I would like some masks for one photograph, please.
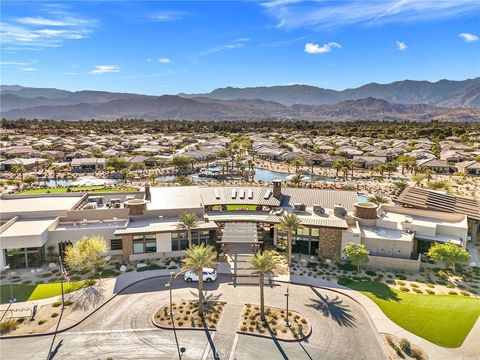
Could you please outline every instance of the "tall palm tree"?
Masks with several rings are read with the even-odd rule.
[[[273,275],[275,271],[278,267],[280,263],[280,259],[279,255],[276,251],[270,250],[272,251],[257,252],[256,254],[249,258],[248,262],[252,265],[255,271],[252,273],[259,276],[260,300],[260,317],[262,321],[265,321],[264,300],[264,283],[265,275]]]
[[[341,160],[335,160],[332,165],[332,168],[336,170],[336,177],[340,176],[339,175],[339,172],[342,168],[343,166],[341,162]]]
[[[213,246],[207,246],[202,244],[199,246],[193,246],[187,249],[187,257],[183,260],[182,271],[191,271],[198,275],[198,313],[200,317],[203,317],[203,306],[204,302],[203,291],[203,268],[215,268],[217,264],[216,260],[217,254]]]
[[[179,223],[178,227],[187,231],[189,247],[190,249],[192,246],[192,229],[198,227],[198,221],[197,217],[195,213],[185,213],[181,215],[180,215],[178,219]]]
[[[297,230],[300,225],[300,219],[294,214],[286,214],[282,217],[280,225],[281,230],[286,231],[287,233],[287,238],[288,264],[290,267],[291,263],[292,249],[293,233]]]
[[[11,167],[11,172],[15,174],[15,179],[19,173],[21,177],[21,181],[23,181],[23,176],[26,170],[24,166],[25,165],[19,164],[13,164]]]

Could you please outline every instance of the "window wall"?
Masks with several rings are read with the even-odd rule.
[[[27,248],[5,249],[6,263],[10,265],[12,269],[38,267],[42,265],[44,261],[44,247],[37,247],[33,248]]]
[[[156,252],[157,248],[156,243],[156,238],[155,234],[146,234],[142,235],[134,235],[133,238],[133,254],[150,253]]]
[[[317,255],[319,247],[319,229],[315,228],[299,227],[295,233],[293,237],[292,250],[293,253],[298,253],[312,255]],[[277,241],[282,242],[287,242],[287,233],[279,229],[277,233]]]
[[[188,249],[188,235],[187,231],[182,231],[180,232],[176,232],[171,234],[172,247],[172,251],[184,250]],[[199,231],[195,230],[192,233],[192,244],[195,245],[206,244],[206,245],[210,244],[210,230],[203,231]]]

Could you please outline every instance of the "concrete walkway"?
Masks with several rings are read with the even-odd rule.
[[[467,249],[471,256],[471,259],[470,266],[480,266],[480,258],[478,249],[475,246],[472,242],[473,241],[469,241],[468,243],[467,241]]]
[[[238,336],[236,332],[239,323],[243,305],[233,304],[227,303],[223,311],[223,313],[217,328],[217,331],[215,335],[215,357],[212,350],[209,353],[207,359],[230,359],[234,350],[234,344]]]

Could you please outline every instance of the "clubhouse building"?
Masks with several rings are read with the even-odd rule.
[[[379,267],[418,270],[422,253],[434,242],[452,241],[459,246],[465,247],[469,238],[467,216],[461,213],[447,213],[439,211],[358,202],[357,192],[282,187],[282,181],[273,181],[272,186],[189,186],[151,187],[146,184],[144,191],[127,193],[77,193],[26,195],[2,195],[0,199],[1,222],[0,227],[0,267],[10,264],[12,268],[34,268],[44,264],[46,249],[52,245],[56,252],[61,252],[66,243],[73,243],[83,236],[99,235],[104,237],[110,248],[110,255],[126,261],[136,261],[183,255],[188,246],[187,233],[179,224],[178,217],[184,213],[195,213],[199,220],[192,232],[193,244],[207,243],[218,246],[220,251],[228,251],[230,245],[236,243],[249,243],[253,246],[269,241],[274,245],[286,240],[286,234],[280,227],[282,216],[287,213],[296,213],[301,223],[294,237],[293,252],[337,260],[343,257],[342,250],[349,242],[363,243],[371,251],[370,265]]]

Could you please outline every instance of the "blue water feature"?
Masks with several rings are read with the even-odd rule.
[[[369,202],[369,198],[364,196],[358,196],[357,199],[358,202],[361,203]]]

